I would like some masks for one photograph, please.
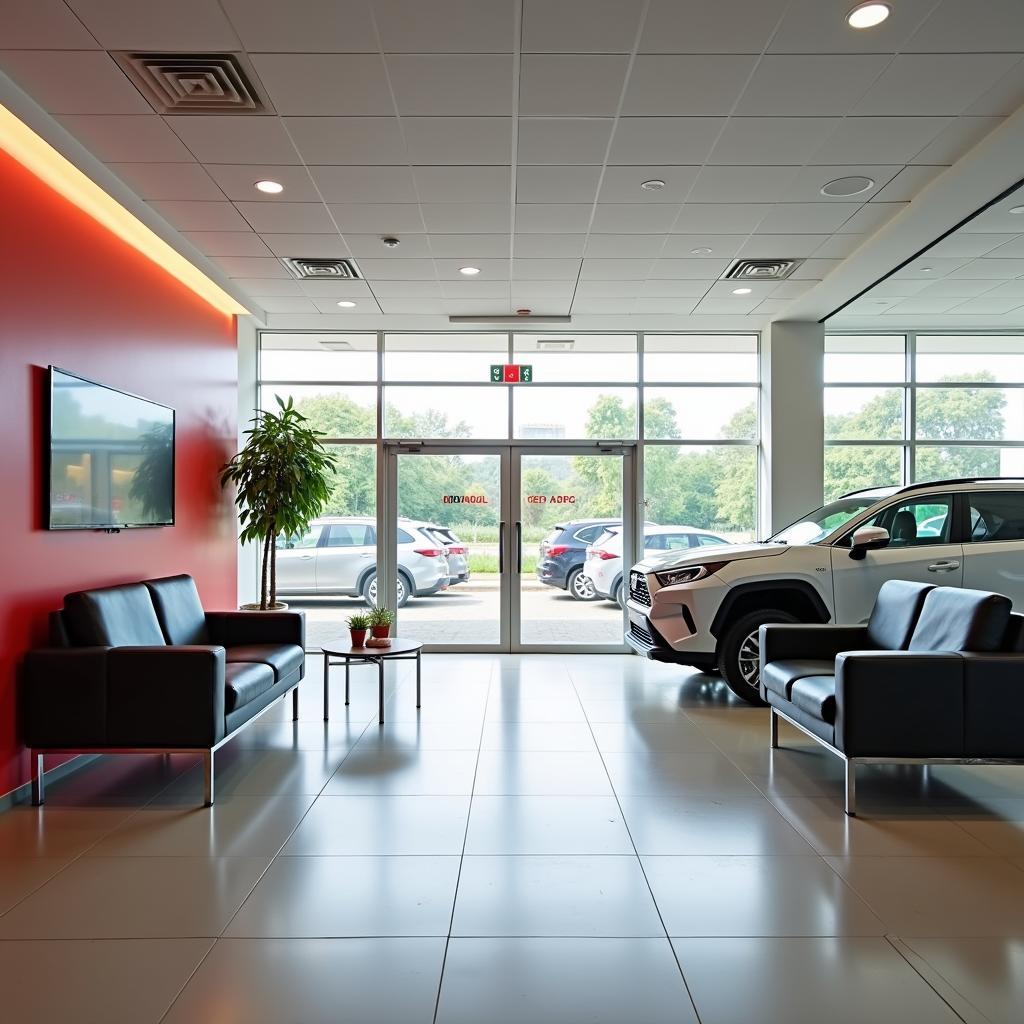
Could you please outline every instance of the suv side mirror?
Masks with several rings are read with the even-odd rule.
[[[877,550],[887,547],[890,542],[890,535],[885,528],[869,526],[864,526],[855,531],[851,539],[850,559],[863,560],[869,550]]]

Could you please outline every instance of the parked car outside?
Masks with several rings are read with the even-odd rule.
[[[540,543],[536,574],[541,583],[568,591],[576,600],[587,601],[598,600],[600,596],[595,591],[591,582],[583,572],[586,550],[610,526],[621,526],[621,520],[607,519],[586,519],[569,521],[555,525]]]
[[[299,537],[279,537],[277,541],[277,569],[278,593],[284,595],[322,595],[361,596],[370,606],[377,603],[376,522],[374,518],[354,517],[324,517],[314,521],[307,532]],[[398,578],[398,606],[404,606],[410,597],[426,596],[448,588],[450,571],[443,544],[433,533],[430,523],[400,519],[397,530]]]
[[[831,502],[763,542],[695,552],[650,553],[628,573],[628,644],[648,658],[720,671],[731,690],[750,703],[759,704],[759,626],[768,623],[865,623],[883,582],[898,579],[998,592],[1009,596],[1019,612],[1024,606],[1024,479],[991,478],[951,480],[857,491]]]
[[[437,538],[443,548],[448,562],[449,572],[449,586],[469,581],[471,574],[469,566],[469,549],[450,528],[434,525],[430,525],[428,529],[433,536]]]
[[[587,551],[583,572],[591,581],[598,596],[624,605],[623,584],[623,542],[621,523],[608,528]],[[691,526],[647,525],[644,532],[644,546],[645,556],[650,553],[698,548],[722,545],[730,543],[718,536]]]

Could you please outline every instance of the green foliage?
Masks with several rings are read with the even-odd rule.
[[[234,485],[242,530],[239,536],[243,543],[259,542],[263,543],[261,595],[261,609],[276,603],[276,536],[300,535],[305,532],[313,519],[322,514],[329,497],[334,458],[321,442],[322,433],[307,425],[307,420],[294,406],[292,399],[277,398],[279,413],[261,412],[254,419],[243,448],[221,470],[221,486]]]
[[[383,606],[375,606],[369,610],[367,617],[371,627],[391,626],[394,622],[395,617],[393,611]]]
[[[347,618],[346,622],[349,628],[353,630],[365,630],[369,628],[371,624],[369,614],[357,613]]]
[[[173,503],[174,470],[173,447],[173,430],[171,424],[154,424],[142,434],[142,457],[132,476],[129,496],[140,504],[146,516],[154,519],[169,520]]]

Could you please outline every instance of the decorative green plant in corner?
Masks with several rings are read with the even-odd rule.
[[[322,513],[330,494],[331,475],[335,467],[335,458],[320,441],[323,433],[306,426],[306,418],[296,410],[291,397],[286,402],[277,396],[278,413],[263,411],[254,418],[244,446],[221,470],[221,486],[235,485],[236,491],[235,503],[240,510],[241,542],[262,542],[261,596],[260,610],[272,608],[277,604],[276,537],[301,535],[307,530],[312,520]]]

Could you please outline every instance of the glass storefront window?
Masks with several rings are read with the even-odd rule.
[[[518,385],[513,387],[514,435],[515,439],[616,440],[631,440],[637,437],[636,388],[593,388],[581,387],[565,388]]]
[[[903,388],[826,387],[824,394],[825,436],[827,440],[864,440],[903,439],[904,433]]]
[[[748,440],[756,440],[758,428],[757,388],[703,388],[697,387],[655,388],[647,387],[644,393],[645,437],[649,439],[671,439],[676,438]]]
[[[657,383],[718,382],[756,383],[758,379],[758,339],[756,335],[644,335],[644,381]]]
[[[415,382],[490,382],[490,366],[507,363],[508,337],[507,333],[465,334],[389,334],[384,339],[384,379],[390,381]]]
[[[478,387],[452,387],[434,386],[424,388],[413,385],[387,385],[384,389],[384,436],[392,438],[439,439],[445,438],[506,439],[508,434],[508,386],[495,384]]]
[[[964,382],[1024,383],[1024,336],[977,335],[973,336],[937,336],[919,335],[916,340],[916,380],[927,383]]]
[[[857,335],[853,336],[831,336],[825,338],[824,377],[826,383],[858,382],[900,382],[906,380],[906,338],[902,335],[887,336]]]
[[[629,383],[637,381],[637,339],[635,335],[549,335],[517,334],[514,338],[514,362],[533,366],[533,379],[535,383],[620,381]]]
[[[260,352],[260,373],[262,381],[375,381],[377,377],[377,334],[266,334],[262,337]]]
[[[353,386],[265,384],[260,389],[260,409],[277,412],[276,397],[286,400],[292,398],[298,411],[308,419],[311,427],[322,432],[329,438],[376,438],[377,420],[376,412],[377,390],[375,386]]]
[[[836,445],[826,447],[824,455],[824,500],[830,501],[854,491],[882,486],[899,485],[903,483],[903,460],[904,448],[900,445],[885,446],[865,445]]]

